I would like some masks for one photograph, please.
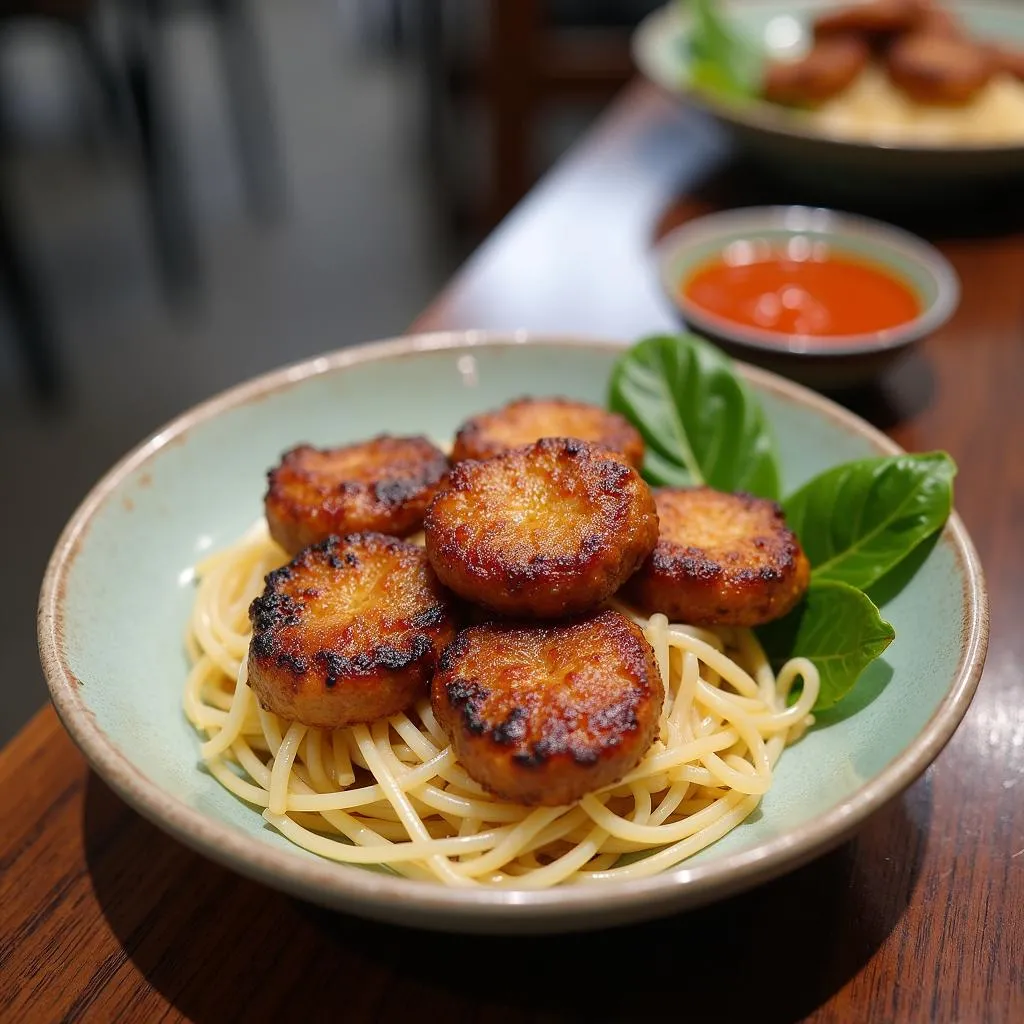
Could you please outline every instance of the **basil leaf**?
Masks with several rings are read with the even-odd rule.
[[[691,334],[655,336],[639,341],[618,359],[611,375],[609,406],[626,417],[641,433],[647,446],[643,475],[651,484],[677,486],[704,484],[725,492],[743,491],[776,500],[779,493],[779,473],[775,442],[756,397],[734,370],[731,361],[719,349]]]
[[[800,605],[780,620],[758,628],[757,633],[772,664],[777,667],[793,656],[806,657],[814,663],[820,674],[822,687],[813,709],[822,710],[833,706],[852,689],[862,671],[886,649],[895,636],[894,628],[883,619],[874,603],[861,591],[843,582],[813,579]]]
[[[813,568],[813,579],[841,581],[864,590],[887,573],[945,524],[952,508],[952,483],[957,467],[947,454],[940,452],[858,460],[827,470],[804,485],[783,503],[789,527],[797,534]]]
[[[764,54],[757,45],[733,29],[714,0],[693,0],[682,5],[691,9],[693,14],[692,27],[687,42],[689,54],[689,80],[695,86],[731,99],[750,99],[760,96],[764,70]]]

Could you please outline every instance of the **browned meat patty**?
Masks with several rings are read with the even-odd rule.
[[[918,22],[912,30],[917,33],[947,38],[960,39],[967,39],[967,34],[961,22],[951,10],[936,3],[927,3]]]
[[[774,502],[745,495],[727,494],[704,487],[689,489],[664,489],[655,493],[660,523],[660,537],[653,553],[629,582],[621,595],[648,614],[663,612],[671,620],[696,625],[757,626],[782,616],[797,604],[809,584],[810,565],[795,535],[787,528],[781,510]]]
[[[442,582],[463,597],[499,613],[532,618],[552,618],[593,609],[617,590],[651,551],[657,538],[657,517],[651,492],[638,473],[614,454],[576,439],[544,438],[527,447],[509,451],[488,460],[459,462],[429,507],[424,522],[426,548],[430,561]]]
[[[995,70],[994,63],[984,48],[969,41],[930,35],[912,34],[895,41],[885,55],[886,70],[892,82],[916,102],[931,105],[961,105],[969,102],[987,85]]]
[[[818,40],[807,57],[794,62],[771,62],[768,66],[763,87],[764,97],[773,103],[796,106],[813,106],[841,93],[852,84],[871,60],[869,47],[861,37],[835,35]]]
[[[835,35],[857,34],[870,37],[879,36],[889,36],[915,29],[920,23],[931,5],[921,0],[869,0],[865,2],[822,12],[814,21],[815,38],[825,38]]]
[[[992,62],[997,70],[1011,75],[1024,83],[1024,50],[996,45],[988,45],[986,49]]]
[[[622,416],[590,404],[558,397],[538,399],[524,398],[512,402],[500,409],[475,416],[462,425],[456,435],[452,455],[453,463],[468,459],[485,459],[510,449],[525,446],[543,437],[571,437],[581,439],[621,453],[637,470],[641,467],[644,455],[644,442],[638,431]]]
[[[640,762],[656,734],[665,692],[652,649],[639,628],[617,612],[605,611],[590,617],[541,625],[498,623],[469,627],[443,653],[431,687],[434,711],[450,738],[459,761],[479,784],[507,800],[529,805],[560,806],[574,802],[587,793],[616,782]]]
[[[420,529],[424,513],[449,467],[445,455],[424,437],[392,437],[387,435],[348,446],[323,450],[303,444],[285,454],[280,464],[269,472],[265,511],[271,536],[291,555],[333,534],[372,531],[403,537]]]
[[[366,533],[332,538],[305,550],[289,564],[269,574],[263,594],[251,603],[249,615],[254,629],[248,656],[248,682],[263,707],[282,717],[320,728],[335,728],[398,713],[427,692],[438,654],[454,638],[456,630],[453,602],[437,580],[421,547],[379,534]]]

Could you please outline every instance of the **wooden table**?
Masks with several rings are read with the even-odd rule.
[[[47,708],[0,755],[0,1020],[178,1021],[365,1019],[476,1021],[687,1018],[728,1021],[1024,1021],[1024,457],[1024,240],[1018,210],[989,207],[961,220],[1001,234],[939,238],[963,279],[963,303],[955,319],[889,379],[850,400],[910,449],[946,448],[960,461],[957,503],[987,568],[992,605],[992,638],[987,668],[973,706],[953,741],[923,779],[867,823],[853,842],[781,880],[709,908],[645,926],[575,937],[490,939],[422,934],[321,911],[242,879],[188,851],[130,811],[87,767]],[[715,174],[726,150],[708,126],[642,86],[634,86],[596,129],[494,234],[414,326],[528,327],[629,337],[673,323],[650,272],[649,245],[654,232],[703,208],[750,198],[750,175]]]

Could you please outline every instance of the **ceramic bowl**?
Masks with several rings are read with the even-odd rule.
[[[882,661],[875,662],[842,712],[830,715],[782,757],[773,786],[756,814],[719,842],[671,872],[603,887],[569,886],[546,891],[459,889],[329,862],[292,845],[200,768],[197,737],[181,712],[186,663],[181,639],[194,594],[192,567],[201,556],[232,541],[260,516],[266,468],[296,442],[343,443],[385,430],[449,437],[463,418],[525,393],[559,393],[601,403],[619,346],[590,341],[470,332],[419,336],[343,351],[284,369],[238,386],[182,415],[126,456],[93,488],[60,537],[43,582],[38,623],[41,656],[57,713],[96,771],[133,807],[182,842],[236,871],[312,901],[383,920],[437,929],[513,933],[590,928],[658,916],[720,898],[789,870],[841,842],[873,811],[907,787],[937,756],[968,708],[981,670],[988,631],[983,575],[962,524],[955,514],[911,582],[884,608],[898,635]],[[786,490],[837,461],[898,450],[882,434],[819,396],[759,370],[741,368],[762,402],[780,443]]]
[[[872,219],[816,208],[792,206],[735,209],[695,219],[668,233],[655,248],[662,287],[682,318],[692,329],[711,338],[735,356],[816,388],[834,390],[860,385],[877,376],[906,354],[909,348],[944,324],[953,314],[959,302],[960,284],[953,267],[933,246],[906,232]],[[766,243],[774,249],[790,247],[798,239],[806,250],[816,243],[825,243],[832,254],[844,255],[889,271],[912,289],[921,308],[918,316],[902,325],[882,331],[822,339],[784,334],[736,324],[713,316],[680,293],[680,287],[698,267],[720,256],[729,245],[739,242]]]
[[[817,196],[841,197],[921,203],[994,181],[1008,180],[1024,175],[1024,144],[947,145],[915,143],[893,135],[876,141],[855,141],[829,133],[800,113],[762,101],[726,102],[691,88],[687,72],[687,41],[692,25],[692,14],[686,6],[673,2],[647,16],[633,36],[633,58],[642,73],[665,91],[710,114],[746,149],[779,174],[798,182]],[[847,0],[723,0],[722,6],[733,27],[774,55],[790,54],[808,45],[812,21],[819,12]],[[1024,5],[1008,0],[964,0],[946,4],[978,39],[1024,44]]]

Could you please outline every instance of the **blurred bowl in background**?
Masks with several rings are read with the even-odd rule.
[[[661,284],[688,327],[713,339],[734,356],[824,391],[860,386],[882,373],[907,353],[910,347],[943,325],[954,314],[961,293],[956,271],[933,246],[909,233],[876,220],[819,208],[787,206],[734,209],[697,218],[668,233],[655,248]],[[875,286],[897,301],[906,297],[906,316],[895,315],[892,325],[849,333],[839,332],[840,320],[819,334],[786,325],[828,319],[804,272],[830,264],[832,295],[861,319],[883,315]],[[750,266],[770,270],[772,281],[792,270],[792,282],[761,296],[770,307],[763,316],[757,302],[747,301],[743,318],[721,313],[712,303],[697,299],[692,285],[703,284],[701,295],[727,298],[737,307],[761,288]],[[707,274],[718,269],[725,271],[717,288]]]
[[[837,134],[803,112],[758,99],[728,101],[694,88],[688,79],[688,40],[693,27],[693,13],[685,6],[673,2],[647,16],[632,36],[635,64],[646,77],[667,92],[704,111],[726,128],[743,148],[778,175],[799,184],[815,202],[893,201],[927,204],[989,184],[1024,178],[1024,142],[939,143],[902,137],[889,131],[869,141]],[[856,0],[728,0],[720,6],[737,33],[761,46],[768,56],[789,57],[808,47],[814,18],[828,8],[851,5]],[[975,39],[1024,46],[1024,3],[1007,0],[965,0],[943,4],[961,21]]]

